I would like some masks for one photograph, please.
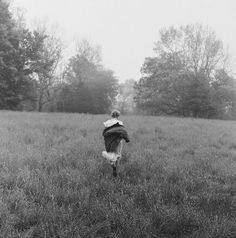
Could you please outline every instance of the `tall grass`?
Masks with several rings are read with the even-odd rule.
[[[121,118],[125,123],[131,139],[131,143],[125,146],[122,160],[118,172],[118,177],[113,178],[111,168],[101,156],[101,152],[104,148],[102,135],[102,123],[107,117],[103,115],[99,116],[72,114],[61,114],[1,112],[0,135],[0,237],[8,238],[17,237],[31,238],[78,237],[108,237],[137,238],[154,237],[223,238],[236,237],[236,122],[227,121],[167,118],[161,117],[125,117]]]

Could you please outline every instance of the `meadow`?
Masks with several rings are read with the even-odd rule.
[[[124,146],[123,157],[118,169],[118,176],[114,178],[109,164],[101,157],[101,153],[104,148],[102,133],[103,128],[102,123],[108,116],[104,115],[84,115],[80,114],[7,112],[3,110],[0,115],[0,238],[14,238],[18,237],[29,238],[59,238],[63,237],[72,238],[109,237],[118,238],[146,238],[151,237],[170,238],[174,237],[193,238],[236,238],[236,125],[234,121],[205,120],[199,119],[131,116],[121,117],[127,127],[131,141]]]

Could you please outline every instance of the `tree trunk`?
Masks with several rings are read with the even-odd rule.
[[[43,100],[42,102],[43,98],[43,94],[41,93],[40,93],[38,101],[38,112],[41,112],[42,110],[43,104]]]

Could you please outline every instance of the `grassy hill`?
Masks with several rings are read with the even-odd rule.
[[[100,155],[104,147],[102,133],[102,122],[108,117],[102,116],[71,114],[56,114],[8,112],[0,112],[0,236],[5,238],[20,237],[29,238],[34,237],[47,238],[62,237],[75,238],[102,237],[140,238],[151,237],[200,237],[223,238],[236,237],[236,124],[232,121],[226,121],[153,117],[121,117],[129,132],[131,143],[125,145],[123,157],[118,170],[118,177],[113,179],[111,167]]]

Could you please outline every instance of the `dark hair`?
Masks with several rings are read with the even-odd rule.
[[[111,113],[111,117],[116,118],[118,118],[120,116],[120,112],[117,110],[113,110]]]

